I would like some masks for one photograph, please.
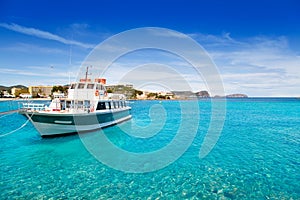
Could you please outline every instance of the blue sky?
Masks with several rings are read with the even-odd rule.
[[[130,29],[142,27],[161,27],[171,29],[186,34],[191,37],[204,47],[217,66],[224,83],[225,93],[245,93],[251,96],[300,96],[300,4],[296,0],[274,1],[177,1],[87,1],[32,1],[1,0],[0,5],[0,85],[13,85],[18,84],[31,85],[46,84],[50,85],[67,83],[75,78],[82,62],[95,46],[111,36]],[[185,75],[194,81],[193,90],[208,89],[191,74]],[[136,58],[140,64],[145,58],[140,53]],[[112,74],[108,82],[114,83]],[[158,63],[157,56],[153,56]]]

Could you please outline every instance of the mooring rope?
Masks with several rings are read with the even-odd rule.
[[[7,133],[3,134],[0,135],[0,138],[11,134],[21,129],[27,125],[27,124],[30,120],[29,115],[28,118],[25,122],[25,124],[24,122],[21,126],[14,130]],[[8,115],[15,113],[16,112],[11,112],[10,114],[8,111],[9,114],[2,116],[0,118],[2,118]],[[30,117],[32,117],[31,115]]]
[[[6,115],[15,113],[20,111],[20,109],[16,109],[18,110],[13,110],[2,112],[0,112],[0,115],[5,115],[0,117],[0,118],[4,117]]]

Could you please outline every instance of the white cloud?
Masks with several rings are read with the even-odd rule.
[[[85,48],[94,48],[95,45],[82,43],[74,40],[69,40],[57,35],[53,34],[49,32],[43,31],[38,29],[21,26],[17,24],[12,24],[0,23],[0,27],[6,28],[6,29],[14,31],[20,33],[45,39],[57,41],[63,43],[63,44],[74,45]]]
[[[196,33],[192,33],[190,34],[186,34],[200,43],[199,44],[203,46],[207,49],[212,48],[217,48],[221,47],[222,48],[226,47],[231,46],[231,48],[235,46],[246,45],[247,43],[233,39],[230,35],[230,33],[223,33],[221,36],[208,34]]]
[[[52,67],[46,66],[43,67],[39,66],[30,66],[28,67],[24,67],[24,69],[17,69],[5,68],[1,68],[1,70],[0,74],[10,74],[26,76],[30,76],[45,77],[49,77],[47,78],[54,77],[67,77],[70,75],[64,71],[66,70],[53,69]],[[76,73],[72,73],[73,77],[75,74]]]
[[[289,47],[288,39],[282,36],[278,37],[272,37],[260,36],[238,40],[234,38],[228,33],[224,33],[223,35],[219,36],[199,34],[189,34],[197,39],[200,44],[204,46],[218,67],[225,89],[226,94],[235,93],[244,93],[250,96],[300,96],[300,91],[299,87],[300,83],[300,59],[296,52],[293,52]],[[154,54],[150,51],[146,51],[145,54],[138,54],[127,59],[118,60],[119,64],[117,70],[112,70],[108,71],[109,77],[113,80],[122,74],[128,73],[127,69],[131,67],[153,62],[168,65],[172,67],[182,74],[184,78],[191,82],[193,90],[196,91],[210,88],[204,84],[206,79],[213,80],[213,78],[199,76],[192,68],[190,64],[181,59],[175,59],[176,55],[170,55],[164,51]],[[154,74],[150,71],[142,73],[161,78],[163,74],[156,70]],[[173,76],[168,75],[171,79]]]
[[[1,50],[8,52],[7,51],[17,52],[28,53],[36,53],[34,52],[42,53],[55,54],[66,55],[70,53],[66,51],[58,48],[51,48],[43,46],[33,44],[19,43],[15,43],[17,44],[12,44],[9,46],[1,46],[0,49]]]
[[[229,33],[224,33],[220,35],[213,35],[197,33],[187,34],[195,39],[201,45],[205,48],[216,64],[219,70],[225,86],[226,93],[244,93],[250,96],[300,96],[300,57],[298,52],[292,51],[289,47],[289,41],[287,37],[283,36],[276,37],[258,36],[247,38],[237,39]],[[191,68],[190,64],[181,59],[174,59],[175,55],[171,55],[162,51],[147,55],[148,51],[144,53],[136,54],[128,59],[119,59],[115,65],[112,65],[106,73],[109,84],[119,80],[124,74],[129,73],[129,69],[136,66],[153,62],[168,65],[175,69],[186,79],[191,82],[194,91],[205,89],[205,81],[197,74]],[[28,35],[34,36],[40,38],[57,41],[62,43],[75,45],[86,48],[93,48],[94,45],[82,43],[77,41],[69,40],[54,34],[33,28],[29,28],[14,24],[9,24],[1,23],[0,27]],[[54,73],[28,67],[27,68],[14,70],[15,69],[2,68],[0,73],[4,75],[22,75],[26,76],[49,78],[49,82],[55,77],[59,77],[68,79],[68,74],[63,70]],[[168,73],[164,74],[156,70],[153,74],[150,69],[138,72],[154,76],[158,79],[168,77],[173,77]],[[33,44],[32,48],[38,51],[53,53],[60,53],[60,49],[49,49],[39,46]],[[123,50],[121,46],[107,45],[106,48],[108,55],[112,52]],[[88,24],[74,24],[70,26],[75,29],[83,29],[88,28]],[[30,46],[21,43],[19,47],[25,49]],[[94,66],[100,65],[97,61],[98,57],[95,57],[95,63],[90,63]],[[182,37],[182,34],[176,34],[171,37]],[[140,77],[136,77],[134,81],[139,81]],[[78,66],[76,66],[75,72],[77,73]],[[76,78],[76,73],[71,76]],[[167,34],[164,36],[171,36]],[[59,64],[54,66],[60,66]]]
[[[289,47],[288,39],[284,36],[274,37],[259,36],[251,38],[244,38],[243,40],[239,41],[227,36],[207,36],[201,34],[192,36],[199,41],[206,49],[218,67],[223,78],[225,87],[226,93],[238,93],[243,92],[251,96],[300,96],[300,60],[297,52],[293,52]],[[210,40],[203,41],[206,37]]]
[[[174,30],[164,29],[162,30],[164,31],[157,31],[156,27],[152,28],[154,29],[148,28],[148,30],[151,34],[152,35],[160,36],[164,37],[179,38],[187,38],[187,35],[179,32],[175,32]]]
[[[7,86],[19,84],[30,85],[37,85],[35,84],[44,85],[50,85],[61,84],[63,85],[69,83],[69,78],[71,82],[74,81],[78,71],[79,67],[80,66],[75,66],[67,68],[63,67],[40,66],[26,66],[21,69],[11,68],[1,68],[0,72],[0,76],[3,77],[7,77],[3,80],[1,80],[1,85],[7,85]]]

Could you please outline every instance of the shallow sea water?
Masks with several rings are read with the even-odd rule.
[[[12,133],[26,122],[26,118],[17,114],[0,115],[0,199],[130,199],[300,199],[300,100],[293,98],[264,99],[260,98],[232,99],[227,100],[225,123],[220,138],[211,152],[205,158],[199,159],[199,151],[210,123],[211,111],[211,104],[209,100],[202,100],[198,102],[200,109],[200,119],[197,134],[192,143],[187,150],[179,159],[162,169],[145,173],[127,173],[113,169],[97,160],[86,148],[78,135],[46,139],[42,139],[31,123]],[[183,115],[180,109],[181,101],[131,101],[133,119],[117,126],[106,128],[103,132],[99,131],[85,134],[104,134],[114,144],[123,150],[139,153],[158,151],[170,142],[175,137]],[[137,138],[124,133],[134,124],[144,127],[150,124],[148,131],[153,131],[158,133],[150,138]],[[156,119],[149,117],[149,109],[156,105],[163,107],[165,111],[151,117],[165,119],[164,123]],[[0,112],[17,108],[17,102],[0,102]],[[131,129],[135,135],[140,134],[139,129]],[[156,161],[161,162],[158,156]],[[191,118],[195,113],[190,113]],[[161,129],[157,128],[162,125]]]

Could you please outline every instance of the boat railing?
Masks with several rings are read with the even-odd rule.
[[[21,109],[25,110],[38,111],[45,110],[45,104],[37,103],[22,103],[21,105]]]

